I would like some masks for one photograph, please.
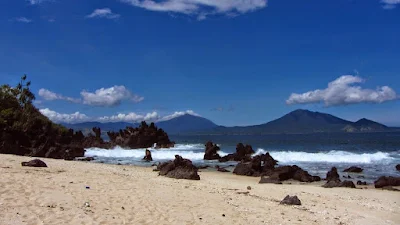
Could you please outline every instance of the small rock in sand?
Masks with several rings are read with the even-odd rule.
[[[42,161],[38,159],[33,159],[35,160],[32,160],[28,162],[22,162],[21,164],[22,166],[33,167],[47,167],[46,163],[45,163]]]
[[[301,205],[301,201],[299,200],[297,196],[291,196],[287,195],[280,203],[280,204],[291,205]]]

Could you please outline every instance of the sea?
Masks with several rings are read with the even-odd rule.
[[[215,160],[211,161],[203,160],[206,142],[211,141],[215,143],[222,149],[218,152],[222,156],[235,152],[237,143],[250,144],[253,148],[256,155],[269,152],[272,157],[277,160],[279,165],[297,165],[306,170],[312,175],[317,175],[325,179],[327,171],[336,166],[341,176],[349,176],[355,181],[359,180],[372,182],[381,176],[400,176],[400,172],[396,170],[395,166],[400,163],[400,132],[380,133],[327,133],[305,134],[249,135],[210,135],[170,136],[170,139],[177,143],[174,148],[164,149],[157,149],[149,148],[152,154],[153,162],[142,162],[146,149],[124,149],[118,146],[111,150],[96,148],[87,148],[85,155],[95,157],[95,162],[143,166],[150,166],[158,162],[162,162],[174,159],[174,155],[180,155],[184,158],[192,160],[195,165],[201,166],[208,165],[212,167],[219,165],[232,171],[237,162],[229,162],[221,163]],[[353,174],[340,172],[351,166],[359,166],[365,170],[360,174]]]

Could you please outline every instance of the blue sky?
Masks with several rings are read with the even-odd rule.
[[[26,73],[32,82],[32,89],[37,97],[36,105],[48,116],[56,122],[77,122],[90,120],[111,121],[158,120],[167,119],[187,112],[200,115],[222,125],[244,125],[264,123],[299,108],[330,113],[352,121],[364,117],[390,125],[400,126],[400,66],[400,0],[340,0],[332,1],[310,0],[306,1],[290,0],[224,0],[218,1],[196,0],[172,0],[156,1],[122,0],[0,0],[0,83],[16,84],[21,75]]]

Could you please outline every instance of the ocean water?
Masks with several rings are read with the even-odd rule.
[[[93,156],[96,158],[95,162],[100,162],[114,164],[124,164],[144,166],[150,166],[155,162],[161,162],[173,159],[175,155],[180,155],[193,161],[195,165],[226,166],[235,166],[236,162],[219,163],[218,161],[204,161],[204,144],[210,140],[219,145],[222,150],[218,153],[222,156],[234,152],[236,148],[236,144],[240,142],[252,145],[256,155],[269,152],[273,158],[279,161],[279,165],[297,165],[308,171],[310,174],[325,177],[327,171],[334,166],[338,168],[338,171],[342,171],[346,168],[352,166],[358,166],[364,169],[363,173],[359,174],[353,174],[341,173],[342,176],[350,175],[354,181],[360,180],[371,182],[383,175],[396,176],[400,176],[400,172],[396,171],[395,166],[400,163],[400,132],[398,133],[377,133],[355,134],[334,134],[258,135],[232,135],[228,136],[222,135],[206,136],[208,135],[194,136],[171,136],[170,138],[177,143],[175,147],[170,149],[154,149],[150,148],[154,162],[148,163],[141,160],[144,155],[145,149],[123,149],[119,147],[110,150],[95,148],[86,149],[86,156]]]

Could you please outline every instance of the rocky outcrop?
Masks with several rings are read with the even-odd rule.
[[[328,182],[321,187],[328,188],[341,187],[356,188],[353,182],[351,181],[341,181],[336,167],[332,167],[330,171],[327,172],[326,181]]]
[[[162,163],[157,166],[157,170],[159,171],[159,175],[177,179],[179,179],[200,180],[200,177],[197,172],[198,171],[197,167],[194,166],[191,161],[187,159],[183,159],[180,155],[175,155],[175,160]]]
[[[236,152],[222,157],[218,160],[221,162],[234,161],[250,161],[251,159],[251,155],[255,153],[251,145],[246,145],[245,147],[242,143],[238,143],[236,147]]]
[[[146,122],[142,122],[138,128],[128,127],[124,130],[120,130],[119,132],[106,132],[110,140],[110,146],[114,147],[115,146],[120,146],[120,147],[133,149],[140,148],[151,148],[155,143],[155,148],[167,148],[174,147],[175,142],[171,142],[167,134],[164,130],[157,128],[153,122],[149,126]]]
[[[34,167],[47,167],[46,163],[45,163],[42,161],[38,159],[33,159],[35,160],[32,160],[28,162],[23,162],[22,161],[21,166]]]
[[[289,205],[301,205],[301,202],[297,196],[291,196],[287,195],[280,203],[280,204]]]
[[[268,152],[266,154],[254,156],[251,160],[247,162],[243,161],[237,164],[233,172],[234,174],[248,176],[262,176],[262,177],[259,183],[281,183],[281,181],[292,179],[297,180],[303,182],[310,182],[319,181],[320,177],[316,176],[312,176],[306,171],[295,165],[291,166],[284,166],[276,167],[277,161],[272,158]]]
[[[356,173],[360,173],[364,170],[361,168],[356,166],[352,166],[348,168],[343,171],[344,172]]]
[[[150,150],[146,149],[145,151],[145,155],[143,159],[144,160],[148,162],[153,161],[152,156]]]
[[[210,141],[208,141],[205,145],[205,149],[204,160],[217,160],[221,158],[219,154],[217,153],[220,149],[217,145]]]
[[[397,164],[396,166],[396,170],[399,171],[400,171],[400,164]]]
[[[381,188],[389,186],[400,186],[400,177],[385,176],[381,176],[374,182],[375,188]]]

